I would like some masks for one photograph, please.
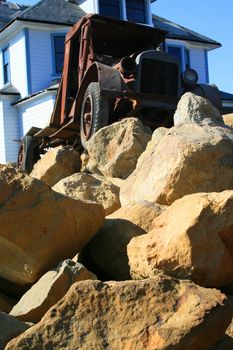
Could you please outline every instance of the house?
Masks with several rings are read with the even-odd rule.
[[[0,23],[0,74],[0,163],[16,162],[19,145],[13,140],[19,140],[32,126],[43,127],[47,125],[51,115],[56,97],[58,83],[61,76],[63,61],[65,36],[73,24],[86,13],[98,13],[157,27],[168,31],[166,43],[166,50],[179,59],[183,71],[187,66],[195,69],[199,76],[199,83],[209,83],[208,70],[208,52],[221,46],[221,44],[217,42],[167,20],[151,14],[151,0],[43,0],[31,7],[16,8],[8,2],[0,0],[1,12],[5,11]]]

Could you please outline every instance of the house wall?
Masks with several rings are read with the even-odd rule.
[[[48,125],[50,120],[54,105],[55,101],[55,92],[51,92],[53,93],[42,94],[33,99],[26,101],[17,107],[19,111],[19,132],[21,137],[27,133],[32,126],[42,128]]]
[[[13,140],[19,140],[19,126],[18,113],[16,109],[12,107],[12,103],[15,102],[16,98],[15,96],[0,96],[0,133],[1,137],[0,142],[0,163],[11,162],[16,162],[17,158],[19,144]],[[4,120],[3,118],[4,115]]]
[[[98,13],[98,3],[97,5],[98,0],[81,0],[80,2],[79,0],[79,5],[81,9],[87,13]]]
[[[25,35],[24,31],[22,31],[16,35],[9,43],[10,68],[10,81],[13,86],[19,91],[22,97],[24,97],[28,95],[27,73],[25,57]]]
[[[208,68],[208,64],[206,48],[198,45],[198,44],[195,45],[188,42],[176,40],[167,39],[165,44],[177,46],[182,46],[188,49],[190,54],[190,67],[195,70],[198,74],[199,78],[198,83],[209,83]]]
[[[4,123],[3,106],[3,102],[1,96],[0,98],[0,163],[3,164],[6,162],[5,151],[5,140]]]

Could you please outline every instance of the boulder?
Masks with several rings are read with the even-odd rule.
[[[112,177],[127,178],[132,172],[135,169],[138,158],[145,149],[148,142],[151,138],[151,134],[145,128],[139,119],[133,118],[125,118],[118,122],[112,124],[101,129],[96,133],[93,136],[88,143],[87,150],[90,158],[86,167],[95,173],[97,168],[105,177],[109,176]]]
[[[58,302],[67,292],[71,286],[73,284],[78,281],[90,279],[96,279],[95,275],[89,271],[82,265],[71,260],[65,260],[59,264],[57,268],[49,271],[39,279],[39,281],[31,287],[31,288],[19,301],[13,308],[9,314],[23,321],[38,323],[49,308]]]
[[[105,211],[105,215],[109,215],[115,211],[120,207],[119,194],[119,188],[107,180],[105,180],[102,176],[83,173],[77,173],[61,180],[53,186],[53,190],[66,195],[67,196],[83,200],[87,200],[102,204]]]
[[[217,108],[213,106],[211,102],[205,98],[194,94],[190,92],[186,92],[181,98],[178,104],[177,109],[174,115],[174,125],[177,125],[185,123],[209,124],[220,124],[218,125],[224,124],[223,118],[220,112]]]
[[[167,131],[157,129],[154,133],[151,142],[149,142],[146,150],[139,159],[135,170],[123,183],[120,190],[120,197],[121,205],[125,206],[131,201],[145,200],[162,204],[169,205],[179,198],[189,194],[201,192],[220,192],[227,189],[233,189],[233,130],[228,127],[220,126],[201,125],[189,123],[175,126]]]
[[[98,276],[105,279],[122,280],[130,279],[127,251],[127,245],[133,237],[147,233],[153,227],[153,223],[156,217],[161,214],[166,207],[154,203],[144,202],[138,202],[119,209],[107,217],[104,225],[103,226],[84,249],[82,252],[83,263],[93,270]]]
[[[0,311],[5,313],[9,313],[13,307],[16,303],[17,302],[13,299],[7,296],[0,292]]]
[[[229,114],[223,115],[223,119],[225,124],[231,127],[233,127],[233,113]]]
[[[34,283],[46,272],[55,266],[62,260],[67,258],[71,258],[86,245],[102,225],[104,220],[104,210],[102,205],[91,202],[85,202],[67,197],[54,191],[42,181],[33,178],[9,166],[4,165],[0,165],[0,225],[1,229],[0,236],[0,277],[13,282],[20,284]]]
[[[25,333],[9,342],[5,350],[41,349],[45,350],[54,349],[63,349],[72,350],[77,348],[81,350],[92,349],[105,349],[117,350],[121,349],[140,350],[144,349],[153,350],[157,349],[162,350],[208,350],[224,333],[231,320],[233,313],[233,306],[232,297],[227,297],[219,291],[214,289],[207,289],[197,286],[189,281],[180,281],[164,276],[158,276],[150,280],[115,282],[85,281],[75,283],[64,298],[52,308],[48,312],[40,322]]]
[[[3,312],[0,311],[0,350],[6,349],[5,348],[6,344],[12,339],[16,337],[20,334],[24,332],[29,328],[29,325],[21,321],[16,319],[12,316],[8,315]]]
[[[52,186],[63,178],[71,175],[79,171],[81,166],[81,162],[79,153],[74,150],[61,146],[50,149],[35,165],[30,175],[30,176],[43,181],[48,185]]]
[[[170,275],[183,279],[191,279],[196,283],[203,286],[221,288],[233,284],[233,237],[232,233],[233,227],[233,191],[228,190],[221,193],[202,193],[185,196],[176,201],[161,214],[154,222],[154,229],[147,234],[132,239],[128,245],[127,249],[131,274],[132,278],[142,278],[153,277],[161,270]]]

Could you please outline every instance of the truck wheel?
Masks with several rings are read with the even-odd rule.
[[[33,138],[34,137],[26,135],[28,136],[24,136],[21,142],[19,150],[18,155],[17,167],[22,170],[27,171],[25,172],[30,173],[32,169],[34,164],[33,147]]]
[[[89,84],[85,93],[82,104],[81,113],[81,127],[80,132],[81,142],[84,148],[86,148],[88,142],[93,135],[100,129],[108,124],[109,116],[109,102],[107,97],[102,96],[100,90],[99,83],[94,82]]]

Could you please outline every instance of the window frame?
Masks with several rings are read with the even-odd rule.
[[[2,63],[3,81],[3,87],[11,82],[10,67],[10,57],[9,44],[2,48]],[[5,55],[5,52],[9,53],[8,54],[8,61],[9,62],[5,63],[5,58],[4,60]],[[5,72],[5,68],[6,66],[6,70]]]
[[[190,51],[188,47],[184,45],[172,43],[166,43],[166,52],[169,53],[168,50],[169,47],[178,48],[181,50],[181,72],[184,72],[187,67],[191,68]],[[188,65],[186,62],[186,54],[188,54]]]
[[[144,1],[145,17],[145,23],[140,22],[136,22],[134,23],[138,23],[151,26],[153,25],[152,18],[152,16],[150,16],[151,12],[151,5],[150,1],[146,0],[142,0]],[[117,0],[119,1],[120,13],[120,19],[128,21],[127,15],[127,11],[126,0]],[[100,13],[99,0],[95,0],[96,10],[97,8],[97,13],[101,14]]]
[[[55,77],[60,77],[62,73],[62,68],[60,72],[59,70],[58,72],[57,68],[57,56],[55,44],[55,38],[60,37],[64,37],[64,42],[65,44],[65,40],[66,34],[67,33],[61,32],[57,33],[52,33],[51,36],[52,55],[52,65],[53,69],[52,76]],[[65,45],[64,46],[63,59],[63,63],[64,61]]]

